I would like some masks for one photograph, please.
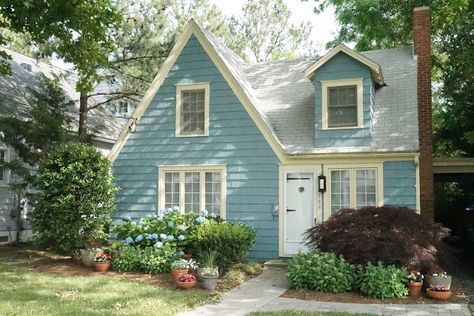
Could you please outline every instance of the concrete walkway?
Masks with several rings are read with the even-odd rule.
[[[268,311],[291,310],[348,312],[355,313],[369,313],[381,315],[389,315],[426,316],[430,315],[441,316],[469,316],[471,315],[466,304],[363,304],[337,303],[303,300],[279,297],[285,292],[288,287],[284,269],[275,267],[266,267],[261,275],[224,294],[218,304],[207,304],[199,307],[194,310],[178,314],[182,316],[215,315],[235,316],[246,315],[253,311]]]

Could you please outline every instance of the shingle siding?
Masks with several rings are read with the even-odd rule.
[[[416,167],[414,161],[387,161],[383,163],[384,193],[384,204],[388,205],[405,206],[416,210]]]
[[[192,36],[138,124],[135,132],[131,134],[113,165],[116,182],[121,189],[117,194],[117,212],[112,216],[117,219],[126,214],[136,218],[148,215],[158,210],[158,166],[222,164],[227,166],[227,194],[226,217],[230,222],[244,222],[257,229],[257,243],[249,255],[253,258],[275,258],[278,254],[278,218],[273,218],[272,211],[273,205],[278,204],[278,159],[257,127],[195,37]],[[209,137],[175,137],[176,83],[198,83],[210,81]]]

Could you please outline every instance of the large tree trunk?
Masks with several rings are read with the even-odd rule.
[[[86,92],[81,92],[80,97],[79,118],[78,135],[81,137],[86,136],[87,132],[87,106],[88,96]]]

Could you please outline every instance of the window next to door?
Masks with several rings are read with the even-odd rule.
[[[226,190],[226,167],[221,165],[198,165],[196,166],[173,166],[159,167],[159,209],[166,209],[175,206],[179,206],[180,210],[187,212],[193,212],[197,214],[200,210],[207,210],[225,218]]]
[[[329,214],[325,214],[325,218],[344,208],[360,208],[366,206],[370,206],[381,205],[383,200],[382,194],[382,170],[381,166],[371,166],[346,167],[327,167],[326,172],[328,179],[328,188],[326,200],[328,204],[327,210]]]

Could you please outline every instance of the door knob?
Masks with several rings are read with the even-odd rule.
[[[290,212],[296,212],[296,210],[294,209],[288,209],[285,211]]]

